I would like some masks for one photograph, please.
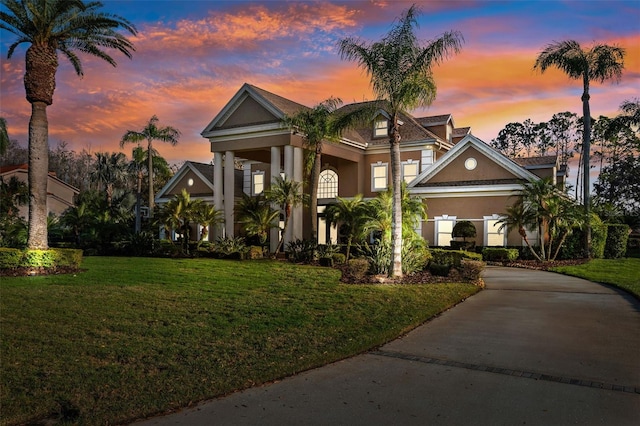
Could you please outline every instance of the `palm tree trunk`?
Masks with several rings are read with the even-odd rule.
[[[311,239],[317,242],[317,203],[319,174],[321,170],[322,146],[322,142],[316,143],[315,156],[311,172],[309,194],[310,194],[309,207],[311,230]]]
[[[32,112],[29,124],[29,171],[28,175],[29,191],[29,222],[28,245],[30,249],[48,249],[47,232],[47,194],[48,172],[48,124],[46,111],[47,103],[38,101],[32,103]]]
[[[148,186],[149,184],[148,194],[149,217],[153,216],[154,199],[153,178],[153,173],[152,150],[152,140],[148,139]]]
[[[392,127],[390,131],[390,148],[392,185],[393,195],[392,218],[392,255],[390,273],[390,277],[402,277],[402,213],[401,184],[401,176],[400,147],[399,149],[400,136],[397,121],[397,116],[394,116]]]
[[[590,146],[591,132],[590,111],[589,98],[590,100],[589,89],[589,75],[585,72],[584,79],[584,91],[582,96],[583,108],[583,121],[584,125],[583,140],[583,200],[585,212],[585,216],[587,219],[584,238],[585,252],[585,257],[589,258],[591,253],[590,249],[591,245],[591,229],[589,217],[590,215],[590,178],[589,174],[590,164]]]
[[[274,259],[275,258],[279,252],[283,244],[283,242],[285,237],[289,219],[290,214],[286,207],[285,208],[285,219],[284,224],[280,238],[277,246],[273,254]]]

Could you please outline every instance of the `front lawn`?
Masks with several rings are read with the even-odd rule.
[[[625,259],[594,259],[586,263],[578,265],[557,267],[550,269],[553,271],[586,279],[591,281],[613,285],[629,292],[640,298],[640,258],[627,258]]]
[[[2,425],[59,419],[74,423],[91,424],[124,423],[313,368],[373,348],[405,332],[478,291],[476,286],[465,284],[397,285],[351,285],[340,283],[338,270],[294,265],[286,262],[264,261],[241,262],[207,259],[176,260],[143,258],[110,258],[88,257],[82,265],[88,270],[79,274],[8,278],[0,280],[0,399]]]

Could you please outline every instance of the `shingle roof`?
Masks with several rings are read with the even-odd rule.
[[[451,114],[446,114],[442,115],[431,116],[416,118],[416,120],[424,126],[431,126],[441,124],[445,124],[450,118],[451,120]]]
[[[550,165],[551,166],[556,165],[557,161],[557,155],[552,156],[525,157],[523,158],[513,158],[513,162],[514,161],[521,166],[525,167],[532,166]]]
[[[281,111],[287,115],[294,115],[302,109],[309,109],[309,107],[290,100],[275,94],[267,91],[256,86],[248,84],[249,88],[250,87],[260,95]]]
[[[506,179],[480,180],[459,181],[441,182],[434,182],[420,183],[415,186],[422,187],[443,187],[472,186],[483,186],[496,185],[515,184],[519,184],[523,182],[523,179],[513,178]]]
[[[453,137],[457,137],[464,136],[470,133],[470,127],[465,127],[461,128],[454,128],[452,134]]]

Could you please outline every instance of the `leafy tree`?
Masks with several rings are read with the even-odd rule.
[[[363,199],[362,194],[358,194],[352,198],[345,198],[337,197],[337,203],[328,206],[325,210],[325,216],[328,226],[335,225],[339,225],[342,234],[346,235],[347,240],[346,251],[346,261],[349,261],[351,248],[354,239],[362,238],[367,229],[371,218],[369,214],[368,204]]]
[[[28,204],[28,189],[26,184],[13,175],[6,183],[4,179],[0,179],[0,246],[22,248],[26,243],[26,233],[27,229],[26,222],[20,217],[19,212],[20,206]]]
[[[159,119],[155,114],[141,131],[128,130],[121,138],[120,145],[122,147],[127,143],[139,143],[143,141],[147,141],[147,156],[148,192],[148,205],[151,215],[154,205],[154,182],[153,173],[154,169],[153,160],[153,141],[168,143],[173,146],[177,144],[181,134],[179,130],[170,126],[160,127],[158,125]]]
[[[125,19],[117,15],[101,12],[102,2],[85,3],[81,0],[1,0],[7,11],[0,11],[0,27],[18,36],[17,40],[9,46],[7,57],[11,58],[17,47],[24,42],[29,44],[25,57],[26,68],[24,78],[26,97],[32,108],[29,126],[29,184],[30,198],[28,247],[35,249],[47,248],[47,215],[48,135],[47,107],[52,104],[55,87],[55,77],[58,66],[58,50],[71,62],[77,75],[83,76],[82,64],[76,52],[82,52],[104,60],[116,67],[116,62],[104,49],[115,49],[130,58],[135,46],[117,30],[122,29],[136,36],[136,28]]]
[[[640,217],[640,155],[630,153],[620,158],[616,163],[604,166],[600,172],[598,179],[594,184],[595,201],[598,205],[609,203],[621,210],[623,215]]]
[[[164,226],[166,231],[179,231],[182,235],[182,249],[185,254],[189,252],[189,246],[191,226],[191,222],[211,220],[213,221],[218,220],[220,213],[216,211],[203,214],[206,206],[202,200],[192,200],[189,193],[184,188],[179,195],[178,193],[160,209],[159,217],[157,221]]]
[[[388,132],[389,136],[393,195],[392,262],[389,275],[402,277],[402,228],[401,187],[400,138],[399,115],[406,110],[430,105],[436,96],[436,86],[431,67],[440,62],[450,55],[459,51],[463,40],[462,35],[456,31],[448,32],[422,46],[414,33],[418,25],[417,17],[419,12],[417,7],[413,5],[401,15],[398,21],[379,42],[369,43],[356,38],[347,38],[339,41],[338,47],[342,58],[355,61],[370,77],[373,90],[378,99],[385,101],[390,117]]]
[[[7,130],[7,125],[6,120],[2,117],[0,117],[0,155],[4,155],[6,152],[9,145],[9,136]]]
[[[119,184],[123,179],[125,175],[126,165],[126,156],[122,153],[96,153],[96,157],[95,168],[91,174],[93,179],[104,189],[106,196],[106,202],[108,207],[111,207],[114,189],[114,186]]]
[[[287,178],[277,177],[274,182],[266,192],[266,199],[280,206],[285,213],[284,225],[282,231],[281,237],[275,250],[274,255],[277,254],[282,246],[291,214],[293,208],[300,206],[305,203],[307,198],[303,192],[301,183]]]
[[[491,141],[491,146],[495,148],[510,158],[516,158],[520,156],[524,145],[521,137],[520,136],[523,132],[523,124],[515,122],[513,123],[509,123],[501,130],[496,138]]]
[[[341,135],[346,129],[354,127],[358,123],[362,122],[371,117],[368,110],[362,109],[356,110],[349,113],[341,113],[338,109],[342,102],[339,98],[332,97],[309,109],[303,109],[293,115],[284,117],[284,123],[301,133],[306,147],[310,151],[311,169],[309,183],[309,209],[312,239],[317,239],[317,201],[319,176],[321,172],[322,156],[324,142],[339,142]]]
[[[569,40],[548,44],[539,55],[533,67],[544,73],[549,67],[555,67],[566,73],[570,79],[582,80],[583,86],[582,102],[583,106],[583,194],[583,201],[585,212],[585,216],[589,216],[590,202],[589,198],[590,186],[590,161],[591,117],[589,100],[590,96],[589,90],[591,81],[602,82],[612,79],[618,82],[621,77],[624,66],[624,60],[625,50],[619,47],[600,44],[596,44],[589,49],[584,50],[577,41]],[[586,249],[588,254],[591,242],[590,230],[588,222],[585,234]]]

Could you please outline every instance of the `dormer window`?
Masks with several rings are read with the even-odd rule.
[[[374,121],[374,129],[373,134],[374,138],[379,138],[388,136],[388,121],[385,117],[380,117]]]

